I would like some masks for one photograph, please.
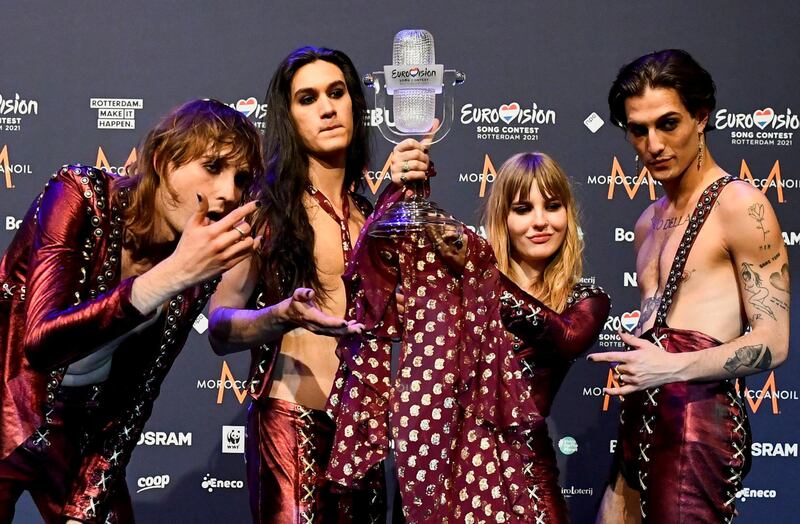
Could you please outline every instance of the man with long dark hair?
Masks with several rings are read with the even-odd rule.
[[[355,241],[372,206],[355,192],[368,165],[369,148],[364,113],[367,106],[354,65],[343,52],[306,46],[296,50],[282,61],[272,78],[267,95],[265,153],[267,161],[266,177],[255,188],[263,205],[254,218],[253,229],[265,237],[261,256],[241,263],[225,275],[211,302],[210,333],[212,345],[219,354],[250,349],[252,356],[249,390],[252,401],[249,409],[247,438],[248,480],[253,521],[281,523],[335,521],[369,522],[372,518],[382,518],[382,509],[372,502],[379,492],[340,496],[331,493],[323,478],[334,430],[329,416],[323,411],[339,364],[334,336],[358,331],[360,326],[342,320],[347,302],[341,277]],[[428,170],[428,155],[421,143],[408,139],[393,150],[393,172],[419,177]]]
[[[12,522],[16,500],[27,489],[46,522],[134,522],[124,472],[164,378],[214,288],[216,276],[251,254],[257,245],[244,218],[256,209],[255,202],[236,208],[253,177],[264,171],[258,132],[242,114],[214,100],[196,100],[181,106],[165,117],[144,139],[137,162],[123,178],[89,166],[63,166],[31,206],[0,264],[0,348],[4,351],[0,368],[2,415],[0,419],[0,523]]]
[[[740,377],[773,369],[787,359],[789,330],[789,283],[787,254],[776,215],[764,194],[748,183],[733,178],[716,164],[706,144],[709,118],[715,107],[715,87],[710,75],[684,50],[666,50],[640,57],[621,69],[608,95],[612,121],[624,129],[635,150],[654,179],[662,184],[665,195],[646,209],[635,225],[638,283],[641,295],[641,318],[635,335],[620,333],[630,351],[591,355],[593,361],[611,362],[620,386],[606,389],[607,394],[624,396],[613,478],[603,500],[598,523],[636,522],[665,523],[690,522],[730,522],[735,514],[735,497],[750,466],[750,433]]]

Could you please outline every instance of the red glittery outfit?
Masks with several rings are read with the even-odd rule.
[[[620,472],[630,487],[639,490],[641,515],[646,524],[731,522],[734,518],[735,497],[750,466],[751,456],[750,452],[751,434],[743,399],[736,390],[736,380],[672,383],[624,396],[620,415],[620,433],[612,482]],[[654,327],[640,337],[659,345],[669,353],[698,351],[717,346],[723,343],[701,332],[670,328],[666,324],[666,318],[692,245],[722,189],[734,179],[728,175],[715,182],[704,191],[691,218],[670,271]],[[742,383],[738,391],[745,391]]]
[[[116,349],[107,381],[91,388],[92,396],[81,399],[73,410],[71,400],[81,388],[60,387],[66,367],[149,319],[129,303],[134,277],[119,282],[122,226],[119,209],[127,204],[125,193],[112,196],[112,175],[88,166],[65,166],[52,179],[28,212],[0,264],[0,346],[4,354],[0,370],[2,419],[0,423],[0,515],[11,515],[22,486],[31,491],[37,503],[37,493],[48,492],[51,498],[39,507],[45,515],[59,510],[61,523],[67,517],[87,522],[128,522],[132,520],[124,472],[166,374],[215,285],[210,282],[173,297],[162,318],[124,342]]]
[[[557,315],[520,290],[496,269],[490,246],[471,233],[463,274],[451,272],[424,234],[396,240],[368,239],[363,232],[344,278],[348,289],[348,315],[367,326],[366,336],[344,338],[338,346],[342,362],[328,405],[336,420],[336,438],[327,473],[332,480],[346,487],[356,486],[384,460],[393,445],[405,517],[409,523],[512,522],[556,522],[566,514],[557,481],[554,453],[544,420],[572,356],[586,349],[599,331],[609,306],[605,294],[580,288],[563,315]],[[391,339],[402,336],[402,346],[395,383],[389,377]],[[400,326],[393,292],[398,281],[406,298],[404,324]],[[378,205],[378,217],[395,196]],[[528,376],[532,370],[536,378],[541,371],[541,386]]]
[[[260,524],[334,524],[383,522],[385,514],[384,489],[382,472],[377,473],[359,490],[334,490],[332,484],[324,478],[324,472],[333,440],[334,424],[326,412],[307,408],[295,403],[269,397],[275,364],[280,348],[280,341],[251,349],[251,366],[248,390],[252,402],[248,410],[246,453],[248,473],[248,486],[253,522]],[[261,281],[247,308],[258,309],[278,302],[283,298],[277,290],[271,289]],[[372,205],[358,194],[350,194],[364,216],[371,214]],[[343,235],[343,246],[346,255],[350,248]],[[310,187],[312,196],[317,191]],[[292,290],[282,290],[286,295]]]
[[[599,287],[577,284],[568,298],[565,310],[560,315],[522,290],[506,277],[501,275],[503,293],[500,298],[503,322],[513,337],[513,350],[519,353],[524,374],[531,380],[534,401],[541,416],[549,416],[554,399],[574,359],[589,348],[597,339],[610,310],[610,299]],[[543,425],[528,433],[527,444],[533,451],[532,460],[526,464],[525,469],[532,500],[532,507],[526,514],[531,522],[546,524],[568,522],[567,507],[559,486],[555,452],[547,427]]]

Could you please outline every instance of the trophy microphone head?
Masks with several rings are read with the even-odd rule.
[[[435,90],[428,88],[398,89],[393,96],[393,113],[395,126],[400,131],[406,133],[423,133],[429,130],[433,125],[435,114]],[[393,44],[393,58],[392,65],[399,66],[422,66],[435,64],[435,55],[433,37],[427,30],[403,30],[396,34]]]

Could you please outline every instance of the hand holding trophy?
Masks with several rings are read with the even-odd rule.
[[[375,108],[385,110],[387,106],[386,95],[392,96],[394,128],[390,127],[386,118],[377,125],[381,133],[388,141],[397,144],[409,137],[420,137],[429,133],[434,126],[436,118],[436,94],[443,94],[440,122],[430,140],[431,145],[440,141],[448,134],[452,124],[454,112],[453,88],[464,82],[465,76],[462,72],[444,69],[443,65],[435,64],[433,36],[426,30],[402,30],[395,37],[393,47],[393,65],[384,67],[384,72],[374,72],[363,77],[365,85],[373,89],[375,96]],[[447,214],[434,202],[428,200],[424,197],[422,183],[413,183],[411,195],[393,205],[381,219],[372,223],[368,232],[371,237],[391,237],[424,230],[433,226],[446,226],[459,229],[463,226]]]

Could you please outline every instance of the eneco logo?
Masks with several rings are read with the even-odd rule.
[[[745,502],[748,498],[753,499],[773,499],[777,497],[777,491],[773,489],[754,489],[746,487],[736,493],[736,498],[740,500],[741,502]]]
[[[153,489],[164,489],[170,482],[170,476],[167,474],[161,475],[141,477],[137,480],[138,493]]]
[[[462,105],[460,112],[460,122],[465,125],[476,124],[475,128],[476,138],[480,140],[507,140],[538,141],[541,126],[555,125],[557,117],[555,110],[540,108],[536,102],[531,102],[530,107],[524,107],[516,101],[503,103],[494,107],[479,107],[469,103]]]
[[[244,482],[240,480],[226,480],[214,478],[208,473],[202,478],[201,487],[210,493],[217,489],[240,489],[244,487]]]

